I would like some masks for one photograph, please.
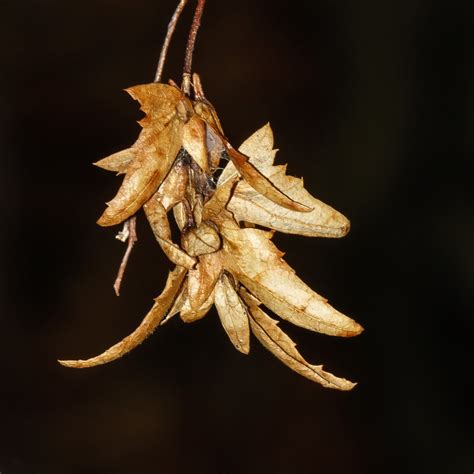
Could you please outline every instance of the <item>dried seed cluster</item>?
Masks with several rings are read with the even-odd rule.
[[[141,122],[142,131],[133,146],[99,161],[96,166],[125,175],[122,185],[98,221],[103,227],[122,223],[143,208],[158,243],[175,267],[169,274],[165,288],[146,317],[134,332],[98,356],[85,360],[59,361],[65,366],[79,368],[91,367],[117,359],[136,347],[161,324],[178,313],[184,322],[192,322],[204,317],[212,306],[216,306],[221,322],[230,340],[239,351],[248,354],[250,346],[250,332],[281,361],[298,373],[329,388],[350,390],[355,384],[324,371],[321,366],[311,365],[300,355],[293,342],[262,309],[262,304],[285,320],[307,329],[334,336],[351,337],[363,331],[361,326],[329,305],[326,300],[309,288],[283,259],[283,255],[270,240],[275,231],[317,237],[342,237],[349,231],[349,222],[342,214],[313,197],[305,190],[302,180],[286,175],[286,166],[274,165],[273,133],[268,124],[253,134],[236,151],[226,139],[215,109],[204,97],[198,75],[193,75],[194,101],[174,84],[153,83],[129,88],[128,93],[140,103],[146,115]],[[181,242],[173,243],[168,218],[170,210],[181,232]],[[216,176],[220,163],[227,158],[227,164],[216,181]],[[255,225],[266,227],[268,231],[257,229]]]

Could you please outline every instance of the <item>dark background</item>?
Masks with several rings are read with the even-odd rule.
[[[177,2],[143,0],[1,1],[0,178],[1,225],[0,278],[0,473],[5,474],[91,473],[471,473],[474,469],[472,356],[474,263],[473,164],[474,79],[473,30],[473,1],[386,0],[281,2],[245,0],[208,2],[194,60],[208,96],[218,111],[228,138],[236,145],[270,119],[274,129],[279,163],[289,162],[289,174],[304,176],[308,190],[352,219],[352,232],[340,241],[277,235],[274,240],[301,277],[343,312],[352,316],[367,329],[358,339],[339,339],[312,333],[282,323],[307,359],[360,384],[349,394],[325,389],[291,372],[254,340],[249,357],[236,352],[228,340],[213,310],[204,320],[188,326],[175,319],[128,356],[108,366],[81,371],[59,367],[56,358],[87,358],[113,344],[134,329],[162,289],[169,266],[140,215],[139,236],[120,298],[113,296],[112,284],[124,247],[113,237],[118,229],[100,229],[95,222],[121,181],[90,163],[132,144],[138,133],[139,107],[120,89],[152,80],[165,28]],[[191,15],[191,5],[178,27],[164,75],[179,81],[185,40]]]

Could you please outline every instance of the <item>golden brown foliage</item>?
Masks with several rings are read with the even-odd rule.
[[[128,92],[139,101],[146,116],[140,123],[143,128],[134,146],[95,163],[99,167],[125,175],[122,185],[98,221],[99,225],[108,226],[121,223],[143,208],[156,239],[166,255],[177,266],[169,275],[165,288],[146,317],[134,332],[98,356],[85,360],[59,361],[65,366],[79,368],[90,367],[115,360],[139,345],[157,326],[178,313],[184,322],[193,322],[205,316],[214,304],[222,324],[232,344],[245,355],[250,351],[250,332],[281,361],[296,372],[329,388],[350,390],[355,384],[324,371],[321,366],[311,365],[300,355],[293,342],[261,308],[262,304],[283,319],[301,327],[329,335],[347,337],[358,335],[363,329],[358,323],[334,309],[325,299],[309,288],[283,259],[283,255],[271,241],[274,231],[318,237],[342,237],[349,231],[349,222],[343,215],[310,195],[300,179],[286,175],[286,166],[274,165],[273,132],[268,124],[253,134],[236,151],[226,139],[216,112],[210,103],[199,93],[193,101],[174,85],[155,83],[130,88]],[[181,234],[181,243],[172,242],[168,213],[172,210]],[[216,183],[215,177],[222,159],[229,160]],[[257,229],[253,225],[267,227],[268,231]],[[199,77],[195,76],[195,84],[200,87]]]

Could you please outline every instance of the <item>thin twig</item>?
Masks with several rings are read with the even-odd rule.
[[[202,16],[206,0],[198,0],[193,20],[189,34],[186,49],[185,55],[185,59],[183,71],[183,90],[188,96],[190,93],[191,78],[192,64],[193,54],[195,45],[197,33],[200,26]]]
[[[159,82],[161,79],[166,58],[170,42],[176,27],[177,23],[182,12],[188,0],[180,0],[180,1],[169,23],[166,36],[162,47],[158,64],[155,76],[154,82]]]
[[[124,241],[128,238],[128,243],[127,248],[119,268],[119,270],[113,287],[117,296],[119,296],[120,292],[120,288],[121,284],[128,261],[132,250],[134,246],[137,241],[136,224],[136,216],[134,215],[125,222],[123,230],[117,235],[117,239]]]

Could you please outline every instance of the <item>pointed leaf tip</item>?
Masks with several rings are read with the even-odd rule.
[[[88,368],[108,363],[120,358],[142,343],[155,329],[162,321],[173,304],[181,288],[182,283],[186,274],[186,269],[182,267],[176,267],[169,275],[163,292],[155,299],[155,303],[138,327],[128,336],[99,355],[85,360],[60,360],[59,363],[65,367],[74,368]]]

